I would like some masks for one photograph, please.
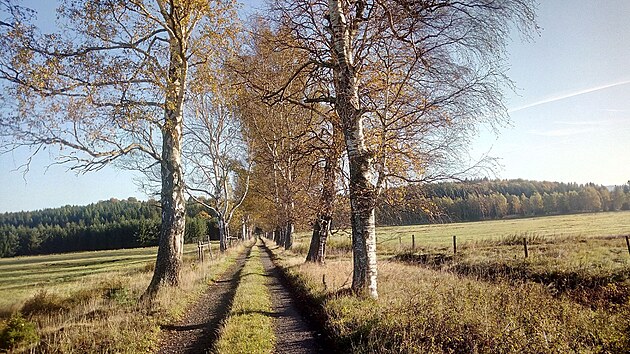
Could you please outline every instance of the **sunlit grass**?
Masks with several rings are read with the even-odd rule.
[[[626,303],[612,310],[602,309],[595,310],[565,298],[554,297],[545,286],[530,282],[486,282],[441,271],[391,262],[380,262],[379,267],[379,300],[360,299],[349,295],[334,295],[340,290],[348,287],[352,268],[351,259],[336,259],[323,266],[302,263],[299,258],[285,252],[282,262],[306,288],[312,298],[321,299],[329,327],[337,341],[347,350],[364,353],[373,352],[440,353],[459,352],[515,353],[580,352],[624,352],[630,349],[627,332],[630,328],[630,304]]]
[[[583,237],[587,238],[630,234],[630,211],[590,213],[530,218],[495,220],[463,223],[377,227],[377,234],[378,252],[383,253],[395,253],[403,249],[411,248],[412,242],[412,235],[415,235],[415,241],[417,249],[438,249],[447,250],[452,248],[452,235],[457,236],[458,243],[462,245],[477,242],[481,240],[497,240],[515,235],[519,236],[533,233],[541,237]],[[350,245],[350,229],[340,231],[330,236],[330,244]],[[296,235],[296,248],[307,250],[311,232],[301,232]],[[624,242],[618,242],[617,246],[622,250],[626,247]]]
[[[346,236],[332,235],[333,243],[329,245],[330,255],[325,266],[303,263],[308,237],[298,238],[296,251],[274,250],[295,285],[323,310],[326,325],[343,350],[358,352],[448,353],[453,352],[516,353],[580,352],[599,353],[630,352],[630,259],[623,235],[630,231],[630,212],[617,212],[455,224],[379,228],[377,232],[379,241],[379,301],[344,295],[351,283],[352,261],[349,251],[350,239]],[[445,263],[410,265],[389,260],[394,254],[428,255],[444,255]],[[458,254],[453,258],[452,235],[457,235]],[[525,259],[522,238],[527,238],[529,257]],[[416,250],[411,249],[411,234],[416,237]]]
[[[242,252],[244,246],[239,246],[221,255],[214,253],[214,259],[200,264],[196,261],[196,245],[187,246],[180,288],[163,288],[150,308],[138,303],[151,278],[156,248],[113,251],[90,252],[45,256],[24,257],[20,260],[12,259],[2,265],[7,268],[16,266],[17,261],[22,261],[28,269],[21,273],[13,267],[12,272],[21,279],[21,285],[7,290],[2,289],[2,295],[11,297],[3,309],[6,319],[10,312],[21,311],[28,320],[36,324],[40,340],[33,348],[17,347],[16,352],[26,351],[72,353],[123,352],[127,353],[148,352],[156,349],[161,325],[175,322],[184,314],[188,305],[199,297],[212,281],[234,263],[238,252]],[[50,277],[54,282],[42,282],[41,278],[28,276],[31,272],[40,273],[43,278]]]
[[[5,314],[18,307],[30,295],[42,289],[66,294],[73,291],[74,287],[80,287],[84,283],[93,284],[104,278],[108,274],[114,272],[125,274],[131,274],[152,269],[157,252],[157,247],[85,252],[7,258],[0,258],[0,314]],[[184,249],[186,260],[196,257],[197,245],[187,244]]]
[[[220,336],[216,346],[216,353],[272,353],[275,343],[275,337],[273,329],[273,319],[271,315],[272,307],[270,295],[267,285],[268,281],[260,257],[260,250],[255,245],[240,275],[240,281],[228,316],[221,329]]]

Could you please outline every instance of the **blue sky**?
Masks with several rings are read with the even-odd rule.
[[[530,43],[514,38],[508,49],[510,54],[508,74],[517,86],[517,93],[508,93],[507,103],[512,121],[511,126],[500,129],[498,137],[488,132],[482,133],[473,150],[478,153],[490,150],[490,154],[500,158],[503,168],[497,175],[502,178],[521,178],[582,183],[591,182],[608,185],[626,183],[630,178],[630,68],[630,24],[626,16],[630,11],[630,2],[623,0],[591,1],[556,0],[543,2],[539,7],[538,20],[541,31]]]
[[[590,182],[607,185],[622,184],[630,180],[630,63],[630,22],[625,17],[630,11],[630,1],[622,0],[590,1],[586,0],[548,0],[539,5],[538,20],[541,32],[528,42],[523,42],[516,34],[509,45],[509,75],[517,87],[517,93],[507,93],[507,103],[512,121],[510,125],[499,129],[498,135],[483,127],[471,150],[473,157],[489,151],[492,156],[499,158],[503,168],[497,171],[497,177],[585,183]],[[148,198],[133,184],[134,174],[109,167],[93,174],[77,175],[63,166],[47,166],[54,162],[46,152],[36,157],[27,176],[14,170],[24,162],[25,152],[0,156],[0,212],[38,209],[69,204],[86,204],[115,197],[120,199],[132,196],[142,199]],[[51,6],[52,1],[30,0],[26,5]],[[38,15],[41,21],[54,15],[52,11],[47,11],[46,15]]]

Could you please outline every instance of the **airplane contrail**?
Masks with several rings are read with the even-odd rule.
[[[630,80],[623,81],[605,85],[594,87],[573,92],[558,96],[548,98],[529,104],[508,110],[509,113],[512,113],[540,105],[557,101],[596,91],[618,86],[629,84]]]

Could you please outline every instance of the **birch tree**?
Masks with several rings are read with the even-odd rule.
[[[195,200],[213,211],[218,220],[220,247],[221,253],[227,249],[227,240],[229,236],[229,224],[246,197],[249,189],[249,182],[252,165],[252,157],[251,146],[242,133],[239,120],[235,115],[235,106],[230,102],[230,97],[223,94],[210,95],[206,93],[192,96],[193,116],[190,123],[186,124],[186,140],[185,157],[188,162],[189,170],[187,174],[187,188]],[[240,181],[242,188],[237,188]],[[195,197],[199,194],[202,198]]]
[[[511,28],[528,29],[533,24],[534,6],[531,0],[404,1],[396,0],[363,0],[293,1],[277,0],[271,4],[270,14],[284,27],[289,29],[304,57],[300,70],[316,77],[328,85],[328,90],[314,90],[306,87],[304,101],[329,103],[340,117],[349,164],[349,179],[354,269],[352,287],[357,293],[378,298],[374,212],[378,195],[388,181],[422,182],[435,178],[448,178],[449,173],[439,167],[442,162],[453,158],[457,145],[465,147],[467,139],[479,123],[493,123],[507,119],[507,113],[502,103],[502,91],[509,83],[504,75],[505,45]],[[275,91],[282,97],[281,88]]]
[[[162,217],[159,245],[154,274],[145,295],[151,299],[162,286],[176,286],[180,283],[185,222],[185,201],[182,159],[182,139],[187,93],[198,76],[208,76],[220,60],[223,49],[232,35],[235,15],[232,1],[172,0],[103,0],[61,1],[57,10],[60,27],[58,32],[43,34],[34,25],[32,14],[7,0],[3,0],[2,5],[10,16],[1,22],[0,78],[5,95],[5,104],[0,120],[0,133],[4,152],[26,147],[34,155],[49,146],[58,146],[58,161],[79,172],[98,170],[109,164],[123,165],[124,161],[143,170],[159,167]]]

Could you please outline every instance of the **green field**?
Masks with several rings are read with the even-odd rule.
[[[40,290],[47,290],[65,294],[76,285],[86,282],[93,282],[107,279],[113,273],[129,274],[148,269],[153,266],[157,252],[157,247],[72,253],[8,258],[0,258],[0,314],[9,312],[26,298]],[[185,246],[185,253],[187,257],[196,256],[196,245],[190,244]]]
[[[630,277],[630,257],[624,236],[630,234],[630,211],[596,213],[449,224],[390,227],[377,227],[377,252],[380,259],[387,260],[396,255],[411,254],[407,259],[422,263],[434,263],[435,258],[448,259],[453,256],[453,236],[457,236],[457,252],[456,261],[431,266],[441,266],[455,272],[485,278],[499,276],[505,278],[512,277],[542,279],[547,282],[566,281],[573,283],[585,282],[599,284],[607,284],[612,280],[626,282]],[[330,259],[346,259],[352,249],[349,233],[339,232],[329,238],[328,254]],[[309,244],[309,234],[303,233],[298,235],[295,245],[296,253],[305,254]],[[528,241],[528,259],[524,256],[523,238]],[[415,248],[412,248],[412,235],[415,235]],[[497,274],[497,269],[501,269],[505,274]]]
[[[621,212],[615,212],[580,214],[517,219],[498,220],[449,224],[422,225],[399,227],[386,227],[378,228],[377,237],[379,244],[388,245],[398,242],[398,236],[402,236],[407,243],[411,242],[411,235],[415,234],[418,245],[450,245],[452,235],[456,235],[459,241],[466,242],[476,241],[482,239],[498,239],[512,235],[531,234],[546,237],[597,237],[630,234],[630,210]]]
[[[38,339],[25,343],[21,343],[16,352],[60,352],[64,353],[87,352],[151,352],[158,344],[160,325],[175,322],[183,315],[189,304],[197,300],[210,283],[236,261],[237,254],[243,251],[244,245],[238,245],[221,254],[217,251],[219,246],[213,243],[214,256],[201,264],[197,261],[196,244],[189,244],[184,246],[184,264],[182,269],[180,287],[165,287],[152,302],[150,310],[138,301],[150,281],[157,251],[157,247],[8,258],[0,259],[0,333],[15,333],[5,331],[15,316],[23,316],[25,322],[36,328]],[[6,348],[8,342],[2,340],[0,348]]]
[[[457,242],[463,246],[477,244],[481,241],[500,241],[507,238],[520,238],[525,237],[543,239],[588,239],[617,237],[621,239],[621,235],[630,235],[630,211],[590,213],[530,218],[497,220],[459,223],[422,225],[377,227],[377,233],[378,253],[385,254],[400,252],[400,248],[410,248],[412,243],[412,235],[415,235],[416,248],[421,249],[449,249],[452,245],[452,236],[457,236]],[[329,238],[332,246],[339,246],[350,245],[350,230],[341,229]],[[310,232],[297,233],[296,241],[298,250],[309,245],[310,238]],[[625,241],[618,243],[620,249],[625,249]]]

